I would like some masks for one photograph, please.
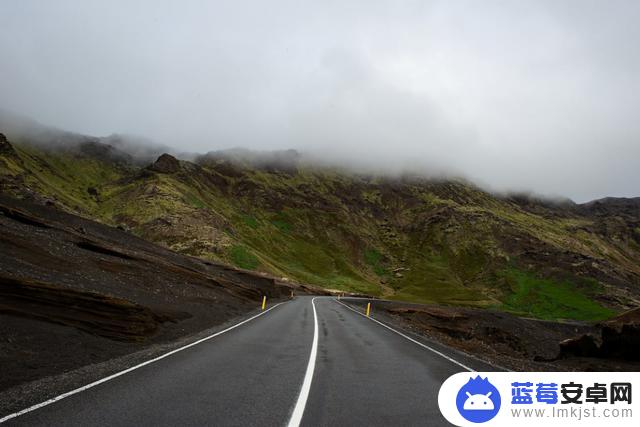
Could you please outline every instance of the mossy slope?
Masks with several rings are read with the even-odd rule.
[[[177,251],[326,287],[413,301],[500,308],[540,318],[598,319],[639,302],[640,274],[640,252],[635,228],[639,224],[625,223],[629,232],[617,230],[616,238],[600,231],[600,220],[572,208],[544,204],[526,205],[515,199],[494,196],[465,182],[428,180],[412,177],[396,178],[372,177],[298,164],[256,164],[211,155],[193,162],[178,161],[176,169],[166,173],[90,152],[69,151],[54,153],[27,145],[19,145],[10,156],[2,152],[1,174],[5,190],[17,196],[46,199],[61,207],[131,231]]]

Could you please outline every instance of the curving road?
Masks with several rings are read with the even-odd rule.
[[[298,297],[207,340],[55,402],[7,420],[7,425],[41,426],[78,426],[97,425],[120,426],[197,425],[266,426],[299,425],[307,426],[404,425],[449,425],[440,414],[437,405],[437,395],[440,385],[448,376],[466,369],[491,370],[488,366],[432,343],[424,343],[365,317],[339,301],[326,297]]]

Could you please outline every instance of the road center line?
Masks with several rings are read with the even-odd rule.
[[[414,339],[371,317],[368,317],[349,306],[335,299],[334,301],[352,311],[386,328],[395,333],[420,346],[440,356],[461,367],[470,372],[474,372],[474,370],[458,361],[437,350]]]
[[[288,424],[288,427],[298,427],[300,424],[303,416],[310,390],[316,363],[318,340],[318,322],[315,304],[315,299],[318,297],[314,297],[311,302],[312,303],[314,318],[314,333],[312,346],[307,368],[301,390],[296,404]]]
[[[284,304],[284,301],[273,306],[268,309],[223,330],[184,346],[129,368],[106,377],[81,387],[55,397],[12,414],[10,414],[0,419],[1,423],[56,402],[68,397],[86,390],[140,368],[165,358],[176,353],[204,342],[238,327],[254,319],[263,315],[282,304]],[[316,331],[317,329],[317,320],[316,322]],[[315,314],[315,306],[314,308],[314,316]]]

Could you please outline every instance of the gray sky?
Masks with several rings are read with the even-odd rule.
[[[0,4],[0,106],[61,128],[99,136],[119,132],[143,135],[180,149],[200,152],[238,146],[256,149],[295,148],[333,160],[396,170],[407,168],[460,174],[495,189],[528,189],[548,195],[565,195],[581,201],[604,196],[639,196],[640,188],[640,2],[631,0],[439,1],[182,1],[58,1],[2,0]]]

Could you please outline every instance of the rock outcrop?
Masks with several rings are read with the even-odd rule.
[[[12,149],[12,147],[11,145],[4,134],[2,133],[0,133],[0,152],[5,152]]]
[[[590,334],[586,334],[579,337],[566,340],[560,343],[560,358],[573,356],[584,357],[593,357],[609,359],[616,359],[632,361],[640,361],[640,354],[637,350],[640,346],[640,308],[636,308],[628,311],[608,321],[602,323],[598,325],[601,329],[601,337],[600,339]]]
[[[180,164],[179,160],[172,156],[164,152],[149,168],[150,170],[161,173],[169,174],[178,172],[180,169]]]

